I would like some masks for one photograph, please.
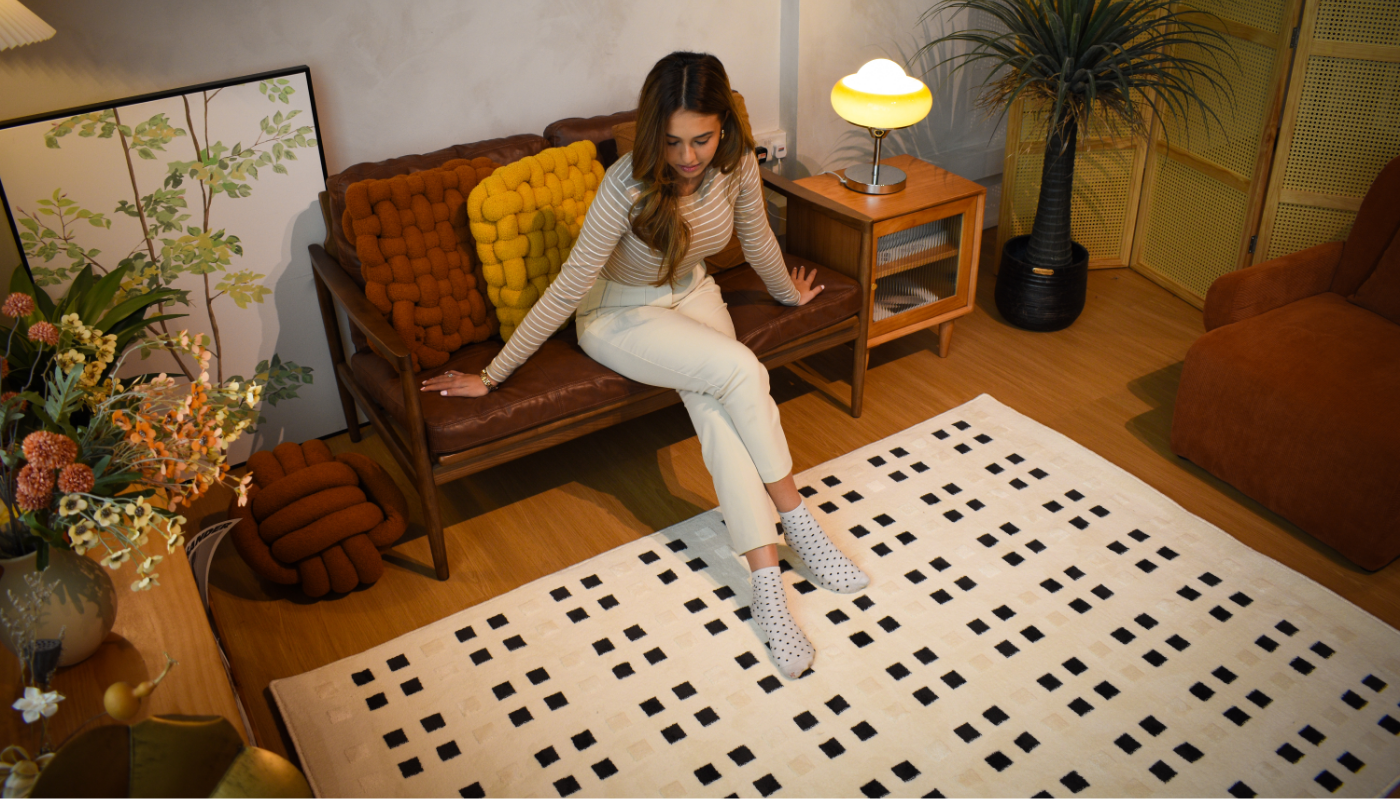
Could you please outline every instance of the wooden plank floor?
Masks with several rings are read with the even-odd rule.
[[[1006,324],[995,311],[990,246],[997,237],[988,230],[976,312],[957,321],[948,359],[937,357],[937,332],[921,332],[872,349],[863,418],[851,420],[843,406],[782,369],[772,375],[797,472],[904,429],[984,393],[1081,443],[1260,552],[1321,583],[1392,625],[1400,628],[1400,562],[1368,574],[1281,518],[1168,450],[1173,402],[1185,352],[1203,331],[1200,312],[1136,273],[1124,269],[1091,271],[1087,309],[1071,329],[1051,334],[1025,333]],[[256,578],[229,544],[221,548],[212,572],[211,604],[259,745],[295,759],[266,689],[271,680],[299,674],[376,645],[630,540],[677,523],[715,505],[714,493],[688,418],[678,405],[443,487],[451,580],[433,579],[427,543],[418,521],[387,557],[389,569],[377,585],[317,602]],[[838,347],[807,363],[845,390],[851,350]],[[356,450],[393,465],[373,434],[356,446],[344,434],[329,441],[334,451]],[[418,501],[404,478],[397,476],[412,505]],[[213,511],[220,501],[213,497],[201,508]]]

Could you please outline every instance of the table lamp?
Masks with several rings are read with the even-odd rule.
[[[882,140],[890,130],[910,126],[920,121],[929,113],[932,103],[931,93],[923,82],[906,74],[895,62],[883,58],[869,61],[856,73],[842,78],[833,87],[831,99],[834,110],[845,120],[868,129],[874,140],[874,153],[871,165],[860,165],[846,169],[844,185],[849,189],[868,194],[891,194],[904,190],[907,175],[899,168],[879,165]]]

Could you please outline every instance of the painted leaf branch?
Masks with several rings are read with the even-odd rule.
[[[110,229],[112,221],[102,213],[82,208],[59,189],[55,189],[51,197],[37,200],[34,213],[18,206],[21,244],[27,257],[49,264],[61,255],[70,259],[71,264],[41,271],[39,285],[44,286],[69,281],[79,273],[84,266],[90,266],[102,273],[108,271],[94,259],[101,251],[95,248],[85,250],[77,240],[77,229],[82,220],[94,227]]]
[[[203,117],[198,127],[188,95],[182,97],[185,128],[178,127],[163,113],[134,126],[124,124],[116,108],[75,116],[53,125],[45,134],[45,146],[57,149],[63,137],[117,138],[121,144],[133,200],[120,200],[110,214],[133,218],[140,225],[141,239],[120,263],[132,268],[123,282],[121,297],[158,290],[175,293],[173,302],[191,305],[190,290],[174,290],[172,284],[183,274],[198,276],[203,285],[203,305],[209,318],[219,381],[223,381],[223,347],[217,301],[225,297],[241,309],[266,300],[273,290],[261,283],[267,276],[254,270],[234,269],[235,260],[245,255],[240,237],[214,225],[212,211],[217,195],[236,200],[250,197],[262,170],[288,175],[286,162],[298,160],[296,150],[317,146],[312,126],[293,124],[301,109],[279,110],[259,121],[259,135],[249,147],[238,141],[231,146],[209,135],[210,104],[223,89],[201,94]],[[27,253],[46,265],[35,274],[41,284],[61,283],[85,265],[106,272],[95,260],[100,251],[81,249],[71,230],[84,219],[94,226],[110,229],[112,219],[82,209],[57,191],[23,219],[21,237]],[[275,354],[257,366],[258,377],[266,381],[269,402],[296,396],[301,384],[311,383],[311,368],[283,361]],[[173,141],[188,136],[193,152],[193,160],[167,159],[163,184],[149,194],[140,194],[134,160],[159,160]],[[259,82],[259,92],[272,103],[289,104],[296,90],[286,78]],[[190,209],[188,180],[199,190],[199,210]],[[72,262],[64,267],[47,265],[62,254]],[[179,366],[189,379],[195,377],[182,361]]]

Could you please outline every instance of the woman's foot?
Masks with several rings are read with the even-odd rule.
[[[815,582],[822,587],[838,592],[847,593],[859,591],[869,585],[869,577],[833,544],[825,532],[803,503],[799,502],[795,508],[787,512],[779,512],[788,545],[798,554],[812,573]]]
[[[815,649],[798,626],[788,610],[784,583],[778,566],[757,569],[751,573],[752,591],[751,609],[753,618],[767,637],[771,656],[783,673],[791,678],[797,678],[811,666],[815,656]]]

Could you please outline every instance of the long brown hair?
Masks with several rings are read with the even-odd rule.
[[[632,208],[631,229],[636,236],[661,255],[664,274],[654,285],[660,286],[671,281],[679,263],[689,249],[691,231],[679,211],[679,176],[666,160],[666,130],[672,115],[680,109],[720,117],[721,137],[711,164],[726,174],[739,166],[742,158],[753,150],[753,140],[740,123],[727,75],[721,62],[713,55],[678,51],[663,57],[650,71],[641,89],[635,142],[632,157],[633,177],[642,182],[642,191]]]

